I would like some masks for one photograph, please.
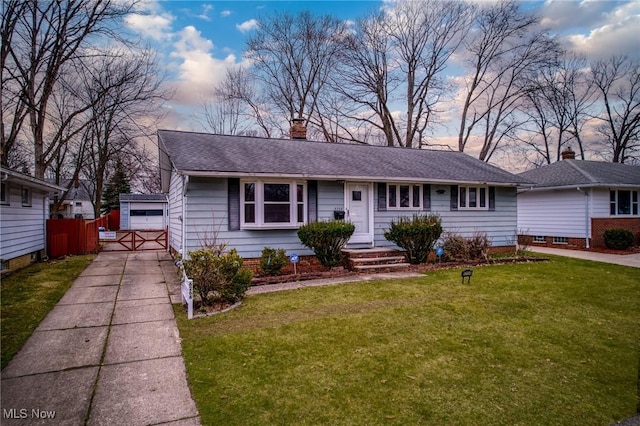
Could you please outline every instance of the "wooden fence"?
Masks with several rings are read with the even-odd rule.
[[[100,247],[99,240],[98,227],[108,228],[109,221],[108,216],[103,216],[95,220],[87,221],[80,219],[53,219],[47,220],[47,249],[49,258],[57,258],[69,255],[76,255],[92,253],[97,253]]]

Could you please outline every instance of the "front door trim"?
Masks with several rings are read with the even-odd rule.
[[[363,233],[353,234],[347,245],[368,245],[373,248],[374,244],[374,216],[373,201],[374,197],[373,190],[373,186],[371,182],[363,182],[349,181],[345,182],[344,199],[344,203],[346,211],[346,215],[345,220],[350,220],[350,213],[352,209],[351,203],[352,199],[351,194],[354,189],[358,186],[362,186],[367,194],[367,201],[366,205],[368,222],[368,231]]]

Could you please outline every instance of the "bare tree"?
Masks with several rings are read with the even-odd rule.
[[[557,62],[539,70],[536,74],[532,75],[526,92],[522,110],[529,118],[530,132],[531,138],[520,140],[534,151],[543,163],[549,164],[560,159],[563,147],[570,145],[578,147],[580,159],[585,159],[585,148],[581,134],[583,126],[590,116],[589,112],[594,102],[593,90],[587,77],[586,68],[586,61],[584,56],[568,53],[563,55]]]
[[[248,59],[253,62],[253,74],[257,81],[261,82],[264,90],[263,95],[275,111],[286,121],[293,117],[302,118],[309,124],[313,124],[321,129],[327,140],[331,139],[331,132],[322,128],[322,122],[317,118],[320,113],[318,101],[326,87],[329,75],[335,67],[339,43],[346,31],[346,24],[328,15],[316,17],[305,11],[295,15],[280,13],[261,20],[260,25],[253,36],[247,40]]]
[[[62,0],[58,1],[38,0],[3,0],[2,21],[2,40],[1,65],[2,85],[0,96],[2,100],[2,131],[0,135],[2,150],[2,163],[7,165],[7,157],[24,130],[26,138],[32,142],[36,176],[43,178],[46,170],[66,142],[83,130],[79,128],[69,129],[74,120],[90,108],[86,105],[78,105],[78,109],[68,111],[60,122],[53,124],[51,111],[54,94],[65,82],[65,78],[74,69],[82,69],[82,62],[90,55],[94,54],[89,48],[92,38],[102,35],[115,40],[121,40],[116,26],[120,19],[132,10],[136,0],[125,2],[114,0]]]
[[[514,0],[506,0],[495,4],[491,4],[480,8],[476,16],[474,28],[466,45],[468,57],[466,62],[471,70],[465,81],[466,85],[458,137],[458,151],[465,151],[471,136],[476,135],[480,139],[481,145],[479,156],[481,160],[488,161],[498,148],[503,140],[514,136],[514,132],[525,123],[516,113],[528,88],[524,82],[528,77],[549,64],[557,56],[558,46],[543,30],[537,29],[538,18],[522,12]]]
[[[223,134],[258,134],[254,129],[258,128],[264,136],[270,137],[275,133],[276,127],[267,108],[267,101],[255,86],[254,80],[251,74],[242,66],[236,66],[227,69],[224,79],[212,89],[211,97],[202,104],[205,126],[214,133]]]
[[[640,62],[625,56],[616,56],[592,64],[591,71],[593,82],[598,91],[599,99],[603,104],[604,111],[596,117],[603,123],[597,129],[603,143],[610,150],[612,162],[624,163],[632,159],[637,160],[640,155]]]
[[[114,51],[111,55],[94,58],[91,63],[91,71],[85,74],[82,82],[84,103],[91,105],[89,120],[82,137],[86,154],[82,166],[82,172],[95,182],[94,211],[97,216],[101,210],[102,193],[110,166],[114,165],[114,159],[119,159],[128,166],[128,171],[139,170],[140,166],[130,167],[126,158],[130,156],[138,164],[149,161],[148,155],[138,144],[137,139],[151,138],[155,127],[163,114],[157,104],[171,95],[161,89],[162,76],[157,69],[157,59],[148,49],[137,53]],[[81,170],[77,169],[76,179]]]

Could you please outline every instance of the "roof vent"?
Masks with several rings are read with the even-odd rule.
[[[572,149],[571,151],[571,147],[567,147],[564,151],[561,152],[561,156],[562,160],[566,160],[571,159],[571,160],[575,159],[575,153]]]
[[[290,138],[295,139],[306,140],[306,134],[307,130],[304,124],[304,119],[300,118],[292,118],[292,124],[290,130]]]

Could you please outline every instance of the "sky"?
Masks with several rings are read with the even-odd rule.
[[[224,76],[227,67],[244,62],[245,40],[256,30],[262,18],[276,12],[288,11],[294,13],[307,9],[314,14],[329,14],[346,21],[354,21],[370,12],[392,5],[394,0],[374,1],[367,0],[283,1],[230,1],[144,0],[139,9],[140,14],[132,14],[125,20],[128,29],[139,36],[142,41],[158,51],[160,61],[167,76],[167,86],[176,91],[174,97],[166,106],[169,112],[161,127],[182,130],[204,131],[196,117],[204,100],[203,96]],[[522,7],[530,8],[542,17],[542,23],[558,36],[565,46],[584,52],[589,60],[624,54],[640,57],[640,0],[619,1],[601,0],[549,0],[522,2]]]

